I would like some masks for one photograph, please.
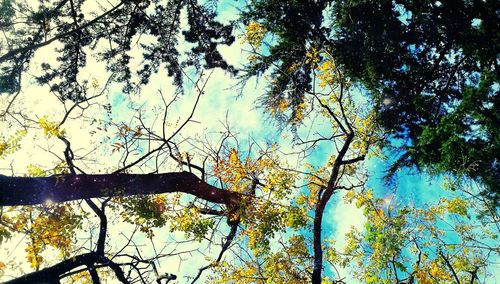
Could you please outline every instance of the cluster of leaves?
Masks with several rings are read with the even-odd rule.
[[[116,136],[117,142],[112,143],[112,153],[119,152],[122,148],[129,153],[133,152],[140,149],[139,143],[143,134],[143,130],[139,125],[133,128],[126,124],[122,124],[117,126],[118,132]]]
[[[209,69],[217,67],[230,71],[234,74],[235,70],[234,67],[228,65],[216,47],[221,44],[226,45],[230,45],[236,40],[232,33],[232,25],[226,25],[221,23],[216,20],[217,13],[215,9],[190,1],[187,6],[188,22],[189,30],[182,32],[187,42],[196,44],[187,55],[191,58],[185,63],[200,68],[200,62],[205,61],[204,68]]]
[[[9,215],[4,213],[2,209],[2,214],[0,217],[0,244],[9,239],[12,237],[12,231],[10,227],[9,229],[9,224],[12,224],[11,217],[10,219]]]
[[[165,195],[155,195],[124,197],[115,198],[114,206],[121,208],[121,216],[125,222],[138,226],[141,232],[145,233],[148,238],[152,239],[154,235],[153,229],[158,228],[163,228],[168,225],[170,232],[177,231],[185,233],[186,237],[199,241],[203,240],[207,233],[214,228],[215,222],[213,218],[207,218],[203,216],[201,211],[195,206],[193,202],[186,206],[180,204],[181,195],[177,195],[173,198],[169,198]]]
[[[243,37],[243,41],[249,43],[253,48],[258,49],[260,46],[264,38],[266,32],[266,28],[262,25],[257,22],[253,21],[252,21],[246,26],[246,31]]]
[[[248,237],[248,246],[258,255],[270,252],[270,243],[276,233],[285,231],[289,228],[298,230],[306,226],[308,220],[306,208],[295,205],[292,201],[294,194],[293,189],[297,175],[279,166],[278,158],[267,153],[254,160],[249,155],[244,159],[240,158],[237,149],[230,149],[227,159],[220,159],[214,169],[215,176],[222,181],[229,190],[240,192],[246,195],[244,199],[245,204],[240,208],[238,213],[241,223],[244,227],[243,235]]]
[[[494,88],[495,81],[491,73],[482,78],[477,87],[466,88],[462,94],[461,102],[455,106],[452,112],[442,115],[438,124],[422,126],[422,132],[415,145],[409,149],[409,153],[414,156],[421,167],[427,167],[436,172],[451,172],[458,177],[466,177],[479,178],[484,185],[490,189],[489,193],[485,192],[495,203],[499,193],[500,167],[498,163],[500,150],[500,134],[498,126],[500,119],[500,100]]]
[[[241,20],[249,26],[253,23],[258,23],[260,30],[264,30],[272,36],[274,42],[268,43],[268,48],[265,53],[256,53],[252,61],[244,68],[243,78],[248,78],[257,75],[261,75],[268,70],[273,69],[271,76],[272,81],[266,94],[262,99],[263,105],[269,109],[276,109],[284,100],[288,101],[288,105],[292,112],[290,116],[276,116],[283,122],[288,123],[296,117],[296,110],[304,101],[304,94],[311,89],[311,65],[305,63],[308,51],[316,45],[317,38],[322,32],[322,12],[326,5],[326,1],[252,1],[242,13]]]
[[[210,278],[215,283],[258,283],[262,282],[267,283],[284,283],[301,284],[310,282],[308,271],[313,261],[308,249],[309,244],[303,235],[292,235],[285,241],[279,241],[280,250],[270,253],[265,259],[265,261],[247,261],[244,265],[235,267],[226,262],[222,262],[215,267],[215,270],[218,275]]]
[[[245,159],[240,158],[240,154],[237,149],[231,149],[227,155],[227,159],[219,159],[213,170],[215,176],[223,182],[229,190],[235,191],[248,194],[255,194],[255,189],[256,183],[262,184],[262,190],[265,194],[271,192],[281,198],[290,194],[296,177],[294,174],[279,167],[278,158],[271,156],[267,153],[262,152],[263,155],[256,159],[248,155]]]
[[[207,218],[203,218],[202,215],[198,209],[193,207],[186,207],[177,212],[171,218],[170,231],[178,230],[185,233],[187,237],[193,237],[196,241],[201,241],[210,230],[214,228],[215,222],[213,219]]]
[[[255,255],[268,255],[271,251],[271,244],[279,234],[284,233],[289,229],[299,230],[305,227],[310,220],[307,215],[305,208],[292,205],[285,205],[269,201],[263,201],[251,206],[247,206],[242,221],[244,228],[242,235],[248,238],[248,247],[253,250]]]
[[[353,228],[347,235],[347,244],[343,251],[331,250],[328,257],[331,262],[344,266],[352,266],[352,262],[358,262],[355,275],[360,281],[367,283],[392,283],[393,281],[416,280],[420,283],[469,282],[479,279],[489,273],[486,269],[491,255],[495,250],[494,246],[488,248],[488,243],[494,245],[498,237],[494,232],[486,220],[479,219],[479,224],[471,220],[470,211],[473,207],[469,200],[459,196],[448,198],[441,198],[437,203],[426,208],[418,207],[412,204],[401,205],[389,198],[376,198],[370,190],[359,192],[350,191],[346,196],[346,202],[355,203],[358,208],[362,208],[367,221],[363,232]]]
[[[2,134],[2,136],[0,136],[0,158],[2,158],[7,155],[16,152],[20,147],[20,143],[22,139],[26,134],[26,130],[18,130],[7,138],[4,138]]]
[[[165,195],[158,194],[158,195],[135,196],[122,198],[117,198],[115,201],[122,209],[121,215],[124,221],[136,225],[140,227],[140,231],[145,233],[150,239],[154,236],[152,228],[164,227],[167,223],[168,219],[167,210],[168,210],[167,203],[167,199]]]
[[[500,144],[497,125],[500,120],[498,89],[498,43],[500,39],[498,16],[499,4],[494,2],[468,1],[423,3],[409,0],[405,1],[357,2],[341,1],[331,7],[339,38],[333,42],[336,57],[344,67],[347,74],[363,82],[379,102],[377,120],[385,127],[413,140],[402,149],[407,151],[397,166],[414,164],[440,172],[449,172],[479,180],[488,187],[493,197],[500,192],[498,181],[500,177],[499,156]]]
[[[80,226],[82,220],[82,216],[76,213],[70,204],[61,204],[57,205],[48,205],[37,207],[24,207],[20,208],[18,213],[11,217],[6,217],[2,220],[10,225],[11,229],[15,232],[20,232],[25,233],[30,237],[26,249],[27,255],[27,259],[33,268],[38,269],[41,265],[44,259],[42,254],[49,246],[59,250],[61,258],[68,258],[71,254],[73,248],[75,232]]]
[[[53,121],[48,120],[46,116],[40,118],[38,122],[46,137],[50,138],[51,137],[64,137],[65,133],[66,132],[62,129],[61,129],[58,123]]]
[[[52,168],[43,170],[40,166],[33,164],[31,164],[27,166],[27,172],[28,176],[33,177],[42,177],[52,175],[64,174],[68,173],[67,167],[65,163],[63,162],[57,164]]]

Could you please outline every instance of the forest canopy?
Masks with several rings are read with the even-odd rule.
[[[393,138],[405,140],[392,150],[398,157],[389,172],[389,176],[400,167],[412,166],[438,173],[451,173],[457,177],[471,178],[485,185],[485,194],[497,204],[500,191],[500,149],[498,127],[500,120],[499,111],[499,65],[500,25],[498,12],[500,5],[497,1],[383,1],[252,1],[243,15],[244,21],[252,20],[258,22],[264,30],[275,36],[269,43],[269,49],[247,65],[250,75],[258,74],[276,65],[289,72],[273,71],[277,82],[273,84],[264,103],[274,108],[278,106],[278,100],[288,93],[291,106],[295,110],[302,102],[304,94],[314,88],[311,78],[311,68],[305,63],[311,57],[312,51],[326,51],[332,55],[344,74],[354,82],[361,83],[374,100],[377,111],[377,123],[390,132]],[[298,113],[294,111],[286,118],[290,122]]]
[[[499,20],[499,1],[279,1],[117,0],[113,1],[75,0],[32,1],[0,0],[0,248],[5,258],[0,259],[0,281],[8,283],[382,283],[491,283],[498,278],[500,177]]]

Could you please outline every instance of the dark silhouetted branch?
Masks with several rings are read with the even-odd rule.
[[[0,206],[34,205],[49,202],[62,202],[83,199],[107,197],[141,195],[180,192],[189,194],[214,203],[237,207],[242,197],[239,193],[223,190],[206,183],[190,172],[174,172],[159,174],[114,174],[92,175],[77,175],[71,174],[46,177],[13,177],[0,175]]]

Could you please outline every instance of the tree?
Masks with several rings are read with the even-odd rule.
[[[431,204],[426,204],[425,208],[417,206],[412,202],[404,204],[389,198],[374,198],[371,189],[357,194],[351,193],[346,198],[348,202],[355,202],[356,206],[364,208],[364,213],[367,217],[366,230],[364,234],[355,229],[348,233],[348,244],[343,251],[331,251],[329,256],[331,261],[344,265],[351,265],[357,261],[359,267],[356,276],[359,280],[368,283],[468,283],[485,282],[488,275],[487,267],[490,263],[486,254],[498,252],[498,248],[493,245],[498,237],[496,225],[498,220],[481,217],[470,223],[473,213],[484,210],[485,202],[476,204],[473,198],[467,197],[441,198]]]
[[[136,256],[116,254],[110,258],[105,245],[108,232],[106,209],[109,205],[119,212],[124,221],[131,222],[151,239],[154,227],[164,227],[167,223],[197,240],[205,239],[208,232],[222,230],[219,220],[225,218],[230,229],[219,255],[213,262],[202,268],[192,281],[196,281],[204,270],[217,266],[235,238],[239,227],[244,228],[248,248],[262,258],[271,252],[270,238],[276,234],[312,227],[314,240],[307,240],[314,249],[313,256],[307,256],[315,265],[303,267],[305,271],[311,273],[316,282],[321,281],[323,261],[322,219],[326,205],[335,191],[361,186],[363,182],[353,165],[364,159],[370,145],[376,142],[375,130],[370,124],[371,116],[353,105],[351,96],[345,81],[329,82],[336,85],[337,92],[310,94],[310,104],[319,103],[326,122],[330,121],[339,127],[327,127],[326,132],[331,132],[329,139],[321,138],[300,142],[305,149],[299,152],[299,157],[307,153],[307,149],[324,140],[338,143],[341,149],[318,174],[310,167],[311,173],[303,173],[296,169],[286,168],[275,154],[276,146],[260,150],[257,157],[249,150],[245,159],[238,148],[231,148],[227,140],[234,137],[230,131],[224,133],[219,146],[205,149],[200,146],[191,153],[181,152],[184,146],[173,140],[192,121],[196,105],[205,91],[200,79],[196,84],[198,94],[192,111],[179,126],[168,134],[168,111],[177,96],[170,101],[161,100],[163,116],[159,134],[147,122],[139,109],[137,126],[132,127],[122,122],[116,125],[118,132],[113,144],[113,152],[125,152],[118,162],[122,165],[108,174],[91,174],[78,162],[81,157],[75,155],[68,130],[62,128],[68,120],[85,119],[84,113],[92,110],[82,107],[82,113],[75,117],[70,113],[84,104],[100,107],[92,101],[101,99],[102,91],[82,102],[76,102],[62,114],[61,122],[55,122],[44,116],[38,120],[26,118],[20,126],[28,129],[37,128],[49,139],[58,139],[63,145],[63,159],[50,172],[54,174],[46,178],[47,171],[35,166],[29,167],[31,177],[2,177],[1,191],[2,205],[31,205],[46,203],[41,207],[25,207],[20,214],[7,213],[3,218],[5,236],[15,232],[29,234],[31,241],[27,246],[28,259],[37,271],[43,263],[42,252],[49,246],[59,249],[67,259],[53,266],[35,272],[13,281],[29,281],[33,279],[60,279],[72,274],[74,269],[85,264],[94,282],[99,278],[96,269],[109,266],[122,282],[129,283],[126,275],[114,257],[131,257],[127,264],[133,268],[146,261]],[[100,227],[96,245],[90,253],[71,255],[71,243],[60,240],[79,230],[87,206],[100,218]],[[167,197],[146,195],[167,192],[184,192],[198,197],[184,205],[178,200],[169,205]],[[198,178],[190,172],[158,173],[163,167],[154,160],[170,158],[176,166],[201,174]],[[310,194],[300,194],[295,202],[292,197],[299,193],[296,184],[299,173],[310,177]],[[20,140],[16,136],[11,143],[5,143],[4,152],[13,154]],[[180,213],[168,217],[168,206],[183,205]],[[80,202],[61,205],[47,205],[47,203],[85,199],[86,207]],[[299,281],[309,281],[309,276],[285,275]],[[129,163],[128,158],[139,151],[144,153]],[[350,176],[348,185],[340,182],[346,174]],[[147,169],[151,172],[144,174],[133,174],[132,169],[142,172]],[[195,154],[201,156],[199,164],[191,157]],[[90,198],[102,198],[99,205]],[[60,233],[47,234],[49,228]],[[312,112],[304,103],[303,111]],[[215,216],[217,223],[210,217],[200,217],[204,215]],[[129,200],[128,195],[140,195]],[[12,118],[18,114],[12,111]],[[332,69],[326,72],[339,72]]]
[[[449,172],[481,181],[487,188],[487,193],[496,205],[498,201],[500,170],[498,166],[500,145],[498,139],[498,125],[500,121],[498,87],[499,78],[498,49],[500,37],[497,11],[500,5],[494,2],[468,1],[440,2],[423,4],[416,1],[399,1],[394,6],[390,0],[376,4],[364,2],[356,4],[341,2],[334,6],[333,11],[338,30],[338,39],[333,45],[340,61],[352,77],[360,79],[379,100],[380,115],[379,120],[386,128],[396,131],[397,135],[407,137],[412,141],[401,148],[405,152],[399,160],[401,164],[412,164],[439,172]]]
[[[174,76],[176,85],[182,87],[182,67],[191,66],[211,68],[218,67],[229,70],[234,70],[222,58],[216,47],[220,44],[230,44],[234,41],[231,25],[216,22],[216,2],[201,4],[196,1],[119,1],[105,5],[97,4],[91,1],[62,0],[58,1],[33,3],[10,1],[2,1],[2,21],[1,25],[3,33],[0,62],[3,64],[0,76],[0,91],[13,93],[20,90],[22,75],[28,70],[35,51],[58,42],[63,46],[56,49],[57,67],[45,62],[40,65],[45,73],[37,78],[40,84],[51,84],[51,90],[58,93],[62,99],[81,100],[85,98],[86,80],[81,80],[80,72],[88,61],[87,55],[97,49],[96,56],[107,64],[107,69],[115,74],[114,80],[124,83],[124,92],[130,92],[148,82],[151,74],[156,73],[162,65],[166,68],[169,76]],[[187,11],[188,29],[182,32],[186,41],[195,45],[190,51],[184,51],[187,58],[181,60],[178,48],[181,16],[181,11]],[[135,74],[130,70],[131,52],[136,46],[140,46],[142,53],[141,67],[134,70]]]
[[[267,107],[276,108],[280,99],[288,95],[293,102],[292,109],[296,109],[303,99],[304,93],[313,89],[314,85],[310,79],[312,70],[307,63],[309,54],[321,49],[329,49],[347,77],[363,85],[377,103],[377,122],[393,134],[393,140],[402,141],[394,144],[399,156],[389,174],[389,178],[398,168],[415,166],[437,173],[452,173],[458,177],[472,178],[485,184],[485,192],[496,206],[498,200],[500,172],[498,165],[500,149],[498,127],[500,116],[498,110],[498,48],[499,44],[498,3],[491,1],[461,1],[426,3],[419,1],[315,1],[306,3],[301,1],[251,1],[242,16],[245,21],[256,21],[269,33],[268,49],[261,51],[256,49],[257,55],[248,66],[245,74],[251,76],[262,73],[276,65],[287,72],[273,73],[278,84],[271,85],[268,94],[262,101]],[[293,111],[290,117],[281,118],[286,121],[293,120]]]
[[[387,275],[372,275],[366,282],[397,279],[401,273],[408,273],[407,282],[435,277],[428,281],[448,280],[456,274],[455,278],[476,281],[489,275],[488,267],[499,249],[489,244],[494,237],[473,236],[475,240],[456,245],[461,256],[479,259],[470,263],[457,263],[450,244],[432,242],[440,237],[432,217],[440,210],[466,218],[464,198],[444,200],[431,211],[402,204],[386,210],[399,212],[382,215],[382,202],[366,188],[367,174],[362,162],[370,155],[378,155],[386,134],[375,122],[376,114],[372,102],[361,97],[356,85],[341,71],[329,49],[305,47],[304,63],[292,56],[292,64],[276,67],[273,74],[293,74],[296,67],[306,71],[301,75],[310,89],[287,83],[287,88],[302,95],[298,101],[293,93],[282,93],[283,82],[273,76],[269,82],[271,89],[280,90],[268,112],[276,117],[290,117],[292,138],[255,136],[247,142],[225,122],[223,131],[195,136],[189,130],[211,118],[198,116],[200,102],[221,89],[210,89],[212,74],[202,69],[194,76],[189,61],[184,65],[171,58],[170,49],[156,50],[155,59],[147,57],[152,45],[139,46],[147,53],[143,60],[157,60],[158,71],[175,74],[173,82],[189,90],[184,97],[176,87],[151,91],[151,86],[165,81],[162,72],[148,82],[140,71],[136,78],[126,58],[134,53],[129,43],[149,39],[121,37],[128,33],[158,36],[160,44],[168,31],[179,35],[178,24],[160,22],[174,19],[164,9],[179,9],[173,15],[187,14],[189,30],[184,35],[196,38],[217,52],[216,46],[203,41],[231,37],[230,32],[218,38],[216,30],[225,25],[216,23],[216,15],[194,2],[121,1],[84,25],[65,11],[85,11],[83,2],[75,3],[70,0],[57,3],[42,16],[57,23],[63,31],[46,40],[33,37],[27,44],[12,47],[1,59],[6,66],[22,66],[6,85],[16,93],[3,104],[2,126],[10,131],[0,139],[0,157],[9,168],[0,174],[0,243],[24,237],[25,257],[34,272],[21,276],[12,269],[18,264],[0,262],[0,277],[17,276],[10,283],[30,283],[42,280],[52,283],[100,283],[101,279],[116,279],[123,283],[159,283],[175,280],[193,283],[207,277],[210,282],[269,283],[345,282],[340,267],[348,267],[355,261],[361,261],[356,275],[364,275],[382,267]],[[50,67],[42,65],[42,76],[34,75],[35,81],[45,86],[43,100],[54,104],[55,109],[40,111],[30,84],[18,78],[31,78],[31,68],[24,64],[36,57],[36,48],[55,43],[62,44],[59,72],[67,66],[78,67],[79,63],[63,56],[80,56],[74,51],[86,45],[74,38],[88,32],[97,49],[87,50],[99,53],[98,40],[107,39],[122,49],[115,57],[103,58],[109,72],[107,80],[97,76],[100,62],[92,62],[91,70],[78,69],[78,76],[65,76],[61,82]],[[334,196],[343,194],[362,207],[373,225],[362,231],[349,234],[349,244],[344,255],[338,254],[326,228],[327,208]],[[418,231],[433,241],[416,242],[418,248],[433,255],[419,261],[412,272],[401,259],[416,260],[407,256],[408,238]],[[262,49],[267,28],[258,22],[249,21],[243,39],[255,51]],[[160,269],[169,259],[178,257],[189,266],[193,254],[204,263],[178,276]],[[31,161],[26,169],[19,169],[13,162],[31,149],[26,146],[35,146],[53,159]],[[295,6],[321,12],[324,3],[309,4],[298,1],[285,9],[290,16],[299,13]],[[498,216],[495,211],[481,217],[486,225],[498,229]],[[207,68],[228,66],[210,65],[210,55],[195,48],[194,54],[204,54]],[[3,2],[11,13],[18,14],[17,4]],[[125,81],[126,96],[112,88]],[[488,245],[465,251],[466,247],[485,241]],[[190,108],[176,109],[176,105],[189,100]],[[328,156],[320,160],[308,158],[323,152]],[[429,276],[421,271],[442,265]],[[160,238],[180,235],[184,238],[165,241]],[[78,47],[71,52],[65,49],[69,42]],[[374,249],[372,254],[362,251],[368,245]],[[473,229],[487,234],[486,228]],[[443,255],[437,263],[435,253]],[[459,235],[467,232],[453,228]],[[126,59],[114,65],[116,58]],[[150,32],[151,24],[159,29]],[[172,73],[173,64],[180,69]],[[5,22],[12,27],[18,22]],[[6,74],[16,68],[8,67]],[[464,219],[467,224],[475,220]],[[147,244],[147,254],[142,244]]]

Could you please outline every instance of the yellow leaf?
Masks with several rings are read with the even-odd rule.
[[[40,118],[38,122],[40,126],[44,131],[45,136],[49,138],[53,136],[58,137],[62,137],[65,135],[65,131],[60,129],[59,124],[55,122],[49,121],[45,115],[44,117]]]
[[[248,42],[250,44],[255,48],[257,48],[261,43],[263,39],[266,32],[266,28],[258,22],[252,21],[247,25],[246,32],[244,36],[244,40]]]

